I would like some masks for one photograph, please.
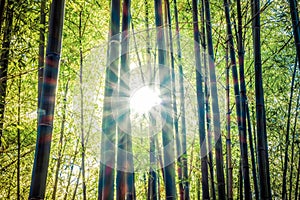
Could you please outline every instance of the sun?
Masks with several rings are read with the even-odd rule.
[[[161,101],[161,98],[159,97],[159,93],[158,91],[147,86],[145,86],[140,88],[133,93],[130,98],[130,107],[133,112],[142,115],[148,113],[152,108],[158,105],[160,105]]]

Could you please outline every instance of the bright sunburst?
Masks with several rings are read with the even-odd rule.
[[[158,92],[152,89],[147,86],[143,86],[145,87],[140,88],[135,92],[134,92],[130,98],[130,107],[132,111],[136,113],[141,115],[146,113],[150,111],[153,107],[159,105],[161,102],[161,100]]]

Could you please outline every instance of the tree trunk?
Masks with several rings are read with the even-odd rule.
[[[117,199],[123,200],[128,199],[135,199],[134,182],[134,171],[133,162],[131,132],[130,112],[130,108],[128,102],[129,97],[130,99],[130,79],[129,56],[128,52],[129,50],[130,11],[131,1],[129,0],[124,0],[123,3],[122,28],[121,50],[122,54],[121,57],[121,61],[120,76],[122,77],[119,82],[119,107],[123,109],[118,115],[117,122],[119,124],[124,124],[125,130],[118,127],[118,145],[117,166],[118,170],[116,179],[117,193]]]
[[[149,154],[150,160],[150,164],[157,165],[157,156],[156,145],[157,135],[152,132],[153,128],[156,124],[155,118],[150,113],[149,118],[149,127],[150,147],[149,151],[150,150]],[[158,193],[158,178],[159,174],[155,171],[155,168],[150,166],[149,172],[148,183],[148,190],[147,199],[150,200],[157,200],[159,196]],[[146,37],[147,43],[147,65],[150,69],[151,70],[152,69],[151,62],[151,52],[150,39],[150,35],[149,31],[147,31],[147,39]],[[149,29],[149,8],[148,1],[146,0],[144,1],[145,5],[145,18],[146,30],[150,30]],[[144,82],[143,75],[142,77],[142,78]],[[152,75],[152,71],[151,73],[151,77]],[[153,77],[155,77],[154,74]]]
[[[293,133],[292,138],[292,145],[291,149],[292,149],[291,161],[294,161],[295,157],[294,156],[296,140],[295,142],[296,133],[297,121],[299,112],[298,111],[300,100],[300,95],[298,92],[298,96],[296,106],[296,112],[295,116],[294,125],[292,133]],[[290,166],[290,170],[289,183],[289,200],[292,200],[293,183],[292,185],[293,175],[294,165],[293,162]],[[295,70],[296,68],[298,66],[295,66]],[[296,195],[295,198],[297,198]],[[300,93],[300,90],[298,90],[299,91]]]
[[[299,186],[300,174],[300,156],[299,156],[298,157],[298,167],[297,174],[295,192],[295,197],[296,199],[294,200],[300,199],[299,195],[298,194],[299,190]],[[298,151],[299,152],[299,149],[298,147]],[[298,153],[298,155],[300,154]]]
[[[220,120],[219,103],[217,89],[217,83],[215,71],[214,53],[213,49],[212,34],[211,20],[210,13],[210,9],[209,0],[204,0],[205,11],[206,21],[206,28],[208,48],[208,52],[210,57],[209,62],[210,81],[211,87],[212,103],[213,119],[214,129],[215,143],[216,165],[217,171],[218,193],[218,198],[221,199],[225,199],[226,197],[225,186],[224,169],[224,165],[223,156],[221,131],[220,124]]]
[[[110,43],[108,51],[108,57],[106,73],[105,87],[103,109],[102,127],[101,144],[101,160],[106,163],[100,163],[100,175],[99,180],[98,199],[109,200],[114,199],[114,189],[115,163],[116,127],[116,122],[113,115],[112,110],[111,99],[113,95],[114,90],[117,89],[119,68],[119,59],[120,23],[120,0],[111,0],[110,33],[110,37],[109,39]]]
[[[180,38],[180,34],[178,18],[178,13],[177,4],[176,0],[174,0],[174,10],[176,29],[176,34],[177,52],[178,62],[179,80],[180,100],[180,104],[181,124],[181,132],[182,138],[181,144],[182,146],[180,159],[182,167],[181,169],[182,173],[182,179],[183,195],[180,196],[185,200],[186,200],[190,199],[189,190],[188,171],[187,162],[187,158],[186,137],[186,133],[185,108],[185,104],[184,100],[185,100],[184,94],[185,96],[184,83],[184,77],[182,63],[182,56]]]
[[[61,48],[64,13],[65,1],[63,0],[53,0],[51,7],[49,34],[47,49],[46,64],[43,81],[41,100],[38,124],[38,131],[34,164],[32,174],[31,186],[30,191],[29,199],[44,199],[46,186],[46,181],[48,169],[51,142],[53,126],[53,122],[55,102],[56,89],[58,78],[58,72]]]
[[[7,78],[7,74],[9,61],[10,43],[11,43],[13,18],[13,8],[14,10],[13,2],[12,0],[8,0],[6,7],[6,16],[2,46],[1,54],[0,67],[0,147],[2,146],[2,142],[3,126],[4,122],[5,106],[6,102],[5,97],[6,99]]]
[[[244,199],[243,194],[243,185],[242,170],[242,165],[240,160],[239,167],[239,192],[238,196],[239,194],[239,199],[242,200]]]
[[[228,44],[227,42],[226,55],[226,112],[227,110],[226,117],[226,129],[227,133],[226,140],[226,146],[227,154],[226,152],[227,160],[227,194],[228,200],[232,200],[233,198],[233,172],[231,150],[231,119],[230,114],[231,116],[230,99],[230,83],[229,85],[230,79],[230,67],[228,61]]]
[[[227,25],[227,35],[230,54],[231,65],[233,81],[235,98],[236,108],[237,121],[239,134],[240,144],[240,149],[242,164],[242,174],[244,182],[244,188],[245,198],[248,199],[252,199],[250,180],[249,173],[248,157],[247,146],[246,122],[246,117],[245,102],[246,101],[242,100],[243,107],[241,109],[241,101],[239,87],[238,76],[236,64],[236,58],[233,39],[230,16],[230,12],[228,0],[224,0],[224,4],[225,14]]]
[[[299,62],[300,60],[300,33],[299,20],[298,7],[297,0],[289,0],[290,10],[291,17],[292,21],[293,28],[294,38],[296,49],[298,60]],[[299,67],[298,65],[299,69],[300,69],[300,64]]]
[[[42,0],[41,2],[40,15],[40,21],[39,40],[39,53],[38,72],[38,110],[40,107],[41,96],[42,90],[43,78],[44,68],[45,52],[44,54],[45,48],[45,35],[46,17],[45,9],[46,7],[46,0]]]
[[[162,138],[164,150],[163,154],[164,156],[164,164],[163,168],[165,185],[166,199],[176,199],[176,193],[175,174],[174,161],[175,157],[174,152],[174,145],[173,126],[172,122],[173,122],[171,102],[171,91],[169,90],[171,87],[170,74],[170,70],[166,63],[166,49],[164,31],[163,29],[162,4],[161,0],[155,0],[155,17],[157,37],[158,52],[159,72],[160,90],[162,102],[161,103],[162,108],[161,112],[161,116],[166,122],[162,128]]]
[[[214,165],[212,150],[212,139],[213,137],[211,127],[211,114],[210,99],[209,82],[207,60],[207,50],[206,37],[205,32],[206,34],[205,25],[205,15],[204,2],[205,1],[201,0],[201,13],[202,39],[201,37],[203,51],[202,52],[203,63],[205,76],[204,81],[205,89],[204,87],[205,92],[206,118],[207,138],[208,144],[208,155],[209,159],[208,162],[210,174],[211,195],[212,195],[213,200],[216,200],[215,182],[214,171],[213,167]]]
[[[287,185],[286,183],[288,166],[289,154],[290,136],[290,132],[291,116],[291,112],[293,99],[294,89],[295,77],[297,69],[297,59],[296,57],[295,62],[294,69],[292,77],[290,93],[290,97],[288,106],[287,121],[286,134],[285,141],[285,145],[284,164],[283,172],[282,193],[282,200],[286,200],[287,198],[287,193],[286,189]],[[292,192],[291,190],[290,193]]]
[[[200,44],[198,20],[198,4],[196,0],[192,0],[193,10],[193,16],[194,38],[194,49],[196,69],[196,75],[197,105],[198,119],[198,123],[199,127],[198,132],[200,140],[200,150],[201,161],[202,183],[202,198],[205,199],[209,199],[209,192],[208,173],[207,150],[206,146],[205,131],[205,115],[204,102],[203,83],[203,78],[201,73],[202,71],[203,66],[201,66],[200,53]]]
[[[82,194],[83,199],[86,200],[87,198],[86,190],[86,186],[85,165],[85,154],[86,150],[85,143],[85,130],[84,111],[84,100],[83,81],[83,47],[82,43],[83,33],[83,29],[85,29],[85,27],[82,27],[82,16],[83,10],[81,10],[79,14],[79,26],[78,30],[79,38],[79,50],[80,66],[80,70],[79,74],[80,80],[80,123],[81,143],[81,161],[82,181]]]
[[[261,48],[260,43],[260,0],[252,0],[252,14],[253,18],[252,22],[253,36],[253,51],[254,55],[255,77],[255,85],[256,107],[256,115],[257,137],[258,159],[258,163],[260,187],[260,198],[263,200],[267,199],[271,199],[270,176],[269,172],[268,149],[267,141],[266,124],[265,112],[264,99],[263,87],[262,76]]]
[[[244,70],[244,55],[243,34],[242,15],[241,8],[241,4],[240,0],[237,0],[237,4],[238,26],[237,40],[238,44],[238,54],[240,82],[241,108],[241,122],[245,132],[245,138],[246,136],[246,130],[248,130],[251,157],[252,165],[252,171],[253,181],[255,193],[255,199],[259,198],[259,193],[257,179],[256,170],[256,166],[252,136],[251,123],[249,111],[249,108],[247,104],[246,88]],[[248,120],[248,124],[246,123],[246,117]],[[247,124],[249,129],[246,129]]]
[[[179,189],[180,199],[184,199],[184,189],[182,175],[182,152],[181,139],[179,133],[179,125],[178,120],[179,122],[178,114],[176,93],[175,74],[174,53],[173,42],[172,25],[171,18],[170,5],[169,0],[165,0],[165,4],[167,16],[167,26],[169,34],[167,40],[167,42],[169,38],[169,46],[171,65],[171,80],[172,96],[173,114],[173,118],[175,131],[175,135],[177,158],[177,170],[179,182]]]
[[[20,75],[18,82],[18,108],[17,125],[18,125],[17,132],[17,145],[18,149],[17,152],[18,157],[17,166],[17,199],[19,200],[21,199],[21,195],[20,192],[21,186],[20,182],[21,178],[20,171],[21,173],[21,129],[20,131],[21,123],[21,92],[22,80],[22,76]],[[20,70],[21,72],[21,69]]]
[[[1,35],[3,21],[4,11],[6,1],[4,0],[0,0],[0,33]]]

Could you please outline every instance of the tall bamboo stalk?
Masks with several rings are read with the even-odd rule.
[[[5,6],[5,0],[0,0],[0,33],[1,33],[3,21],[4,12],[5,8],[4,10]]]
[[[171,102],[171,91],[168,89],[171,88],[170,71],[169,67],[166,64],[166,52],[165,37],[163,28],[162,5],[162,0],[155,0],[155,17],[157,37],[158,57],[159,69],[160,91],[162,100],[161,105],[163,108],[161,112],[161,117],[166,121],[162,128],[162,138],[164,150],[163,154],[164,156],[164,168],[163,166],[165,186],[166,199],[176,199],[176,191],[175,176],[174,159],[175,157],[174,152],[174,147],[173,140],[174,142],[173,129],[173,122]]]
[[[256,162],[255,147],[254,147],[256,143],[254,142],[256,141],[255,137],[253,138],[251,122],[251,118],[248,104],[246,102],[246,110],[247,126],[249,141],[251,159],[252,169],[253,183],[255,191],[255,197],[259,197],[258,181],[257,178],[257,166]]]
[[[40,106],[40,104],[41,96],[43,80],[44,65],[45,55],[45,32],[46,24],[45,26],[46,20],[46,14],[45,10],[46,6],[46,0],[42,0],[41,2],[40,15],[40,21],[39,40],[39,53],[38,72],[38,110]]]
[[[55,102],[56,90],[58,78],[58,74],[60,55],[61,50],[62,36],[64,14],[65,0],[53,0],[51,5],[50,22],[48,40],[46,56],[46,65],[44,73],[39,116],[38,125],[38,132],[36,146],[34,165],[33,167],[29,199],[43,199],[45,195],[46,183],[48,168],[50,152],[51,141],[53,126],[53,122]]]
[[[254,152],[254,147],[252,137],[252,133],[249,108],[247,104],[246,85],[245,81],[244,68],[244,57],[245,51],[244,53],[243,36],[243,28],[242,19],[241,4],[240,0],[237,0],[237,4],[238,26],[237,39],[238,45],[238,49],[239,75],[240,75],[239,79],[240,83],[241,107],[241,123],[244,128],[246,134],[246,130],[248,130],[249,140],[250,151],[251,157],[252,166],[253,186],[254,184],[255,197],[258,198],[259,196],[258,184],[257,181],[256,164]],[[248,120],[248,124],[246,123],[246,117]],[[246,129],[247,124],[249,129]]]
[[[13,15],[14,11],[14,5],[13,7],[14,1],[12,0],[8,0],[6,6],[6,15],[4,31],[2,43],[2,49],[0,57],[1,57],[0,64],[0,148],[2,145],[2,138],[5,110],[5,105],[6,99],[5,101],[6,96],[7,80],[7,74],[9,61],[9,57],[10,47],[12,35]]]
[[[298,164],[297,176],[296,180],[295,195],[296,199],[294,200],[297,200],[298,197],[298,200],[300,199],[299,195],[298,194],[299,190],[299,186],[300,174],[300,156],[298,156]],[[298,145],[298,153],[299,151],[298,155],[299,155],[300,151],[299,152],[300,149]]]
[[[80,67],[79,77],[80,79],[80,121],[81,149],[81,161],[82,181],[82,196],[84,200],[88,199],[87,198],[86,184],[85,165],[85,154],[86,150],[85,143],[85,135],[84,106],[84,100],[83,81],[83,47],[82,43],[83,33],[83,29],[86,27],[82,27],[82,17],[83,11],[82,9],[79,13],[79,25],[78,29],[79,39],[79,53],[80,63],[79,61]]]
[[[20,131],[21,123],[21,94],[22,80],[22,76],[20,75],[18,82],[18,103],[17,126],[18,124],[17,133],[17,169],[17,199],[20,200],[21,198],[21,186],[20,182],[21,178],[21,142],[21,129]],[[21,69],[20,70],[21,72]]]
[[[154,167],[153,166],[157,165],[157,158],[156,143],[157,135],[152,132],[153,131],[156,124],[156,121],[154,117],[150,111],[149,118],[149,127],[150,147],[150,167],[148,177],[148,190],[147,199],[150,200],[156,200],[159,198],[158,191],[158,178],[159,174],[156,172]],[[145,6],[145,22],[147,33],[146,42],[147,40],[147,65],[149,69],[150,73],[150,77],[152,78],[152,76],[155,77],[152,73],[151,58],[151,50],[149,24],[149,7],[148,0],[144,0]],[[144,78],[142,75],[142,77],[144,83]]]
[[[294,156],[295,152],[295,146],[296,142],[295,140],[296,134],[295,136],[296,131],[298,116],[299,112],[298,109],[296,111],[293,130],[292,148],[291,146],[292,152],[291,158],[292,162],[295,158]],[[292,185],[293,175],[294,166],[292,163],[290,167],[289,189],[290,193],[289,194],[289,200],[292,200],[292,193],[293,183]],[[298,92],[298,95],[296,107],[297,108],[299,108],[300,102],[300,96]],[[297,196],[294,197],[297,198]],[[300,90],[298,90],[299,91],[300,93]]]
[[[209,0],[204,0],[205,11],[206,31],[208,48],[209,60],[209,69],[211,89],[212,101],[213,120],[215,141],[215,152],[217,173],[218,191],[218,195],[219,199],[225,199],[226,195],[225,189],[224,166],[223,156],[222,143],[220,124],[220,120],[219,103],[217,89],[217,83],[215,69],[214,54],[212,38],[212,31],[211,22],[210,9]]]
[[[230,14],[230,10],[228,0],[224,0],[224,4],[225,16],[227,24],[227,34],[228,42],[230,53],[231,66],[232,72],[233,82],[235,98],[236,108],[237,121],[239,133],[240,145],[240,149],[242,164],[242,172],[244,183],[244,188],[245,198],[248,199],[252,199],[250,180],[249,171],[248,158],[247,143],[246,124],[246,120],[245,99],[242,101],[243,107],[241,107],[241,100],[239,86],[237,69],[236,62],[236,58],[234,46],[233,36],[232,32]]]
[[[298,5],[297,0],[289,0],[290,9],[290,13],[292,21],[293,28],[294,38],[296,49],[298,60],[299,62],[300,60],[300,29],[299,22]],[[299,67],[298,65],[299,69],[300,69],[300,64]]]
[[[264,98],[263,86],[262,75],[261,48],[260,44],[260,0],[252,0],[252,7],[251,5],[253,21],[252,19],[253,49],[254,58],[255,74],[255,85],[256,107],[256,118],[257,134],[258,162],[260,189],[260,198],[263,200],[272,198],[271,194],[269,169],[268,150],[267,140],[266,123],[265,111]]]
[[[169,38],[166,40],[169,40],[169,44],[171,67],[171,79],[172,97],[173,113],[173,117],[175,133],[176,148],[177,162],[177,170],[179,182],[179,189],[180,199],[184,199],[184,189],[182,177],[182,152],[181,139],[179,133],[179,122],[177,104],[176,92],[176,88],[175,79],[176,79],[175,74],[174,51],[173,42],[172,25],[171,16],[170,5],[169,0],[165,0],[165,4],[167,16],[167,28],[169,35],[168,33]]]
[[[226,112],[227,110],[226,117],[226,129],[227,133],[226,140],[226,147],[227,153],[226,151],[227,163],[227,167],[226,165],[227,171],[227,196],[229,200],[232,200],[233,198],[233,169],[232,164],[231,145],[231,117],[230,98],[230,75],[229,77],[230,71],[230,67],[228,59],[228,45],[227,43],[226,54]]]
[[[121,53],[122,51],[121,60],[120,76],[119,87],[119,105],[121,109],[118,115],[117,124],[124,124],[126,128],[125,130],[121,129],[118,125],[118,149],[117,162],[118,169],[116,178],[117,194],[117,199],[135,199],[134,190],[134,183],[133,160],[132,153],[131,134],[130,109],[128,104],[128,100],[130,97],[130,80],[129,57],[128,50],[129,50],[130,10],[130,0],[124,0],[123,3],[122,27],[121,44]]]
[[[288,106],[287,121],[286,133],[285,142],[285,149],[284,160],[283,177],[285,177],[281,180],[283,180],[282,187],[282,199],[285,200],[287,199],[286,183],[286,179],[288,166],[289,154],[290,136],[290,131],[291,117],[292,101],[293,103],[294,86],[296,73],[297,65],[297,59],[296,57],[292,78],[290,92],[290,97]],[[291,191],[290,192],[291,194]]]
[[[193,16],[194,38],[194,49],[196,69],[196,80],[197,100],[198,122],[199,127],[198,132],[200,140],[200,146],[201,150],[200,151],[201,161],[202,183],[202,198],[205,199],[209,199],[209,194],[208,171],[207,148],[207,147],[205,135],[205,112],[204,103],[203,82],[202,69],[200,57],[200,44],[198,18],[198,4],[196,0],[192,0],[193,12]]]
[[[109,200],[114,199],[114,189],[115,165],[115,147],[116,143],[115,139],[116,135],[116,122],[113,115],[111,101],[112,101],[114,89],[117,89],[119,68],[119,59],[120,25],[120,0],[112,0],[111,3],[110,29],[109,42],[108,57],[106,69],[106,74],[105,87],[103,107],[102,128],[101,143],[101,157],[99,182],[98,195],[98,199]]]
[[[180,100],[181,126],[181,136],[182,154],[180,157],[181,164],[182,168],[182,177],[183,193],[184,191],[183,198],[185,200],[190,199],[189,190],[188,172],[187,161],[187,157],[186,136],[186,123],[185,118],[186,114],[185,103],[185,99],[184,78],[182,62],[182,56],[180,38],[180,32],[178,18],[178,13],[177,4],[176,0],[174,0],[174,13],[175,17],[176,33],[177,54],[178,62],[179,80]]]
[[[203,63],[205,73],[204,82],[205,100],[206,118],[206,122],[208,149],[209,150],[208,157],[209,158],[208,163],[210,174],[210,181],[211,193],[213,200],[216,200],[215,179],[214,174],[214,164],[212,150],[212,140],[213,136],[211,128],[211,115],[210,96],[210,92],[209,87],[210,89],[209,83],[207,57],[207,49],[206,38],[205,19],[205,15],[204,2],[205,1],[201,0],[201,27],[202,31],[201,44],[203,49],[202,53]]]

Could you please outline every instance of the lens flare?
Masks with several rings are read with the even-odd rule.
[[[152,89],[147,86],[145,86],[135,91],[130,98],[130,107],[133,112],[141,115],[145,114],[150,111],[153,107],[160,105],[161,101],[160,97],[159,96],[159,92],[156,91]]]

